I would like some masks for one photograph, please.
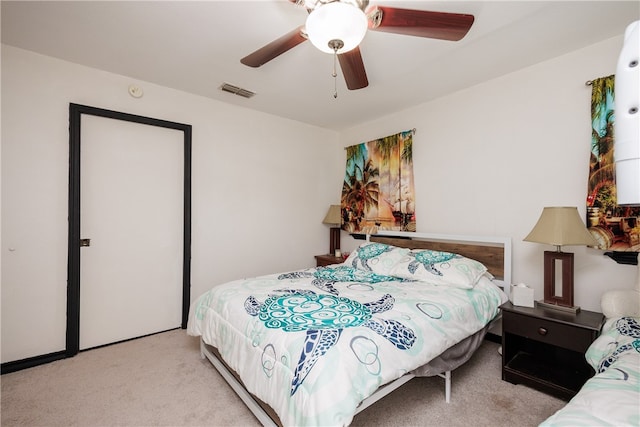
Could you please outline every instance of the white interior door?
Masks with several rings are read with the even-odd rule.
[[[179,327],[181,323],[182,291],[184,145],[181,131],[95,116],[83,116],[81,132],[81,187],[80,191],[81,239],[90,239],[90,246],[80,248],[80,333],[79,342],[81,350]]]

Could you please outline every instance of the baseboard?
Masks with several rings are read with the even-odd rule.
[[[63,359],[67,357],[66,351],[59,351],[61,352],[56,352],[15,361],[3,363],[0,366],[2,376],[7,373],[15,372],[21,370],[37,366],[59,360]]]
[[[1,368],[1,374],[9,373],[37,366],[70,357],[74,356],[78,353],[68,353],[67,350],[47,354],[10,362],[2,363]],[[148,334],[98,346],[90,348],[83,349],[80,351],[85,351],[113,345],[166,332],[178,329],[185,329],[187,328],[177,327],[173,328]]]

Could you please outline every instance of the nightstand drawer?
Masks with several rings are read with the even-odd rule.
[[[327,266],[335,264],[339,264],[343,262],[345,260],[341,257],[336,257],[332,255],[328,254],[326,255],[317,255],[315,256],[316,262],[316,266],[318,267]]]
[[[512,333],[526,338],[562,348],[579,352],[583,354],[595,338],[595,332],[590,330],[579,327],[510,312],[503,312],[503,332]]]

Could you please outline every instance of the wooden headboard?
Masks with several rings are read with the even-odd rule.
[[[369,236],[369,241],[382,243],[412,249],[429,249],[456,253],[478,261],[485,265],[490,273],[501,283],[508,296],[511,280],[511,238],[494,237],[460,236],[423,233],[381,231],[377,234]]]

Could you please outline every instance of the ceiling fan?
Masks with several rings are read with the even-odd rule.
[[[466,35],[474,21],[474,15],[464,14],[404,9],[381,6],[369,5],[369,0],[288,0],[291,2],[305,7],[309,13],[305,24],[280,37],[241,59],[242,64],[252,67],[259,67],[270,61],[308,39],[319,49],[337,56],[348,89],[355,90],[367,87],[368,81],[359,45],[368,30],[453,41],[458,41]]]

